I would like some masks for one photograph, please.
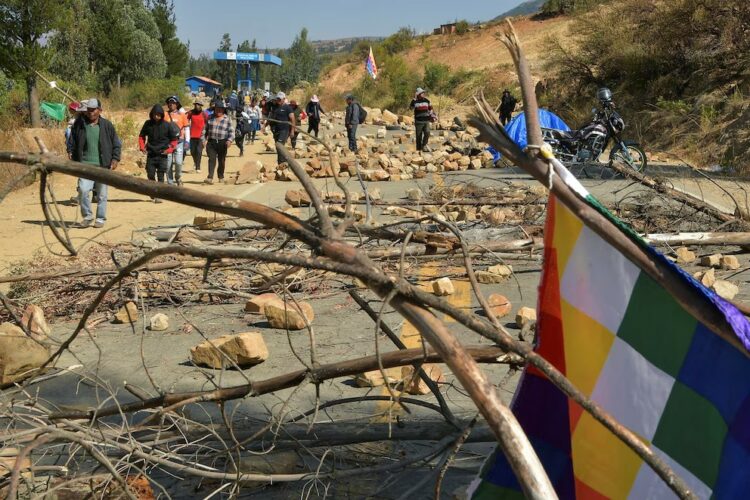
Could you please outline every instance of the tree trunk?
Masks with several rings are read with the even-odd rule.
[[[30,75],[26,80],[28,101],[31,125],[32,127],[36,128],[41,126],[41,121],[39,97],[37,87],[37,80],[35,75]]]
[[[117,88],[120,89],[121,89],[121,75],[118,71],[117,78]]]

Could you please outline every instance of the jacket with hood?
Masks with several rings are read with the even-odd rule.
[[[172,122],[165,121],[163,108],[159,104],[155,104],[149,114],[149,120],[145,121],[143,126],[139,134],[139,144],[141,151],[146,150],[148,156],[152,156],[167,155],[172,153],[176,147],[179,136],[179,128]],[[157,114],[162,115],[162,120],[157,121],[153,118]]]

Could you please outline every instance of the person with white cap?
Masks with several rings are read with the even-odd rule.
[[[71,160],[113,170],[117,168],[121,155],[121,142],[112,123],[101,116],[101,104],[98,99],[92,98],[85,101],[86,111],[83,119],[76,120],[71,129],[72,144],[71,155]],[[93,223],[95,227],[100,228],[104,226],[106,220],[107,198],[108,190],[106,184],[83,178],[79,178],[78,182],[79,194],[79,203],[83,220],[79,227],[89,227]],[[90,196],[93,189],[98,193],[97,209],[95,220],[92,213]]]
[[[313,134],[317,139],[319,132],[319,128],[321,117],[321,115],[325,113],[321,106],[317,95],[313,95],[306,107],[305,111],[308,117],[308,134]]]
[[[245,109],[250,121],[250,139],[251,143],[254,143],[256,136],[258,130],[260,130],[260,121],[262,117],[262,112],[261,108],[258,103],[257,99],[253,96],[249,105]]]
[[[422,151],[428,143],[430,135],[430,124],[434,118],[433,109],[429,100],[427,99],[425,90],[417,87],[414,99],[410,102],[410,107],[414,112],[414,117],[416,133],[416,147],[417,151]]]
[[[269,111],[268,120],[271,126],[275,142],[283,145],[296,130],[296,119],[294,111],[286,102],[286,94],[280,91],[275,97],[275,104],[271,111]],[[277,163],[280,165],[286,162],[277,147]]]

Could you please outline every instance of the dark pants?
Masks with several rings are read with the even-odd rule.
[[[427,144],[429,140],[430,134],[430,122],[416,122],[416,147],[418,151],[422,151]]]
[[[500,116],[500,120],[502,125],[504,126],[511,121],[512,117],[512,111],[502,111],[501,109]]]
[[[224,178],[224,174],[227,151],[227,145],[225,141],[208,140],[206,149],[208,156],[208,179],[213,179],[217,164],[218,159],[218,168],[217,175],[220,180]]]
[[[296,149],[297,139],[300,133],[298,129],[295,129],[295,133],[291,135],[291,143],[292,149]]]
[[[285,144],[290,134],[290,129],[286,127],[274,129],[273,133],[274,141],[278,143]],[[277,164],[285,163],[286,159],[282,155],[277,147]]]
[[[308,120],[308,134],[313,134],[317,139],[319,132],[320,119],[318,118],[309,117]]]
[[[240,151],[240,156],[243,156],[244,152],[244,145],[246,136],[250,133],[246,132],[245,132],[235,136],[235,141]]]
[[[352,125],[347,128],[347,134],[349,145],[348,144],[349,149],[353,152],[357,152],[358,148],[356,138],[357,129],[357,125]]]
[[[200,138],[190,138],[190,153],[194,163],[196,171],[200,171],[203,150],[203,146],[202,142]]]
[[[158,182],[164,183],[168,169],[168,159],[167,155],[147,156],[146,168],[147,174],[149,180],[156,181],[158,176]]]

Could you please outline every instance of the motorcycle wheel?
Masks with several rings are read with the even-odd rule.
[[[621,149],[619,149],[610,156],[610,162],[616,161],[624,163],[640,173],[644,173],[647,166],[647,157],[645,151],[640,146],[632,145],[626,145],[627,154]]]

